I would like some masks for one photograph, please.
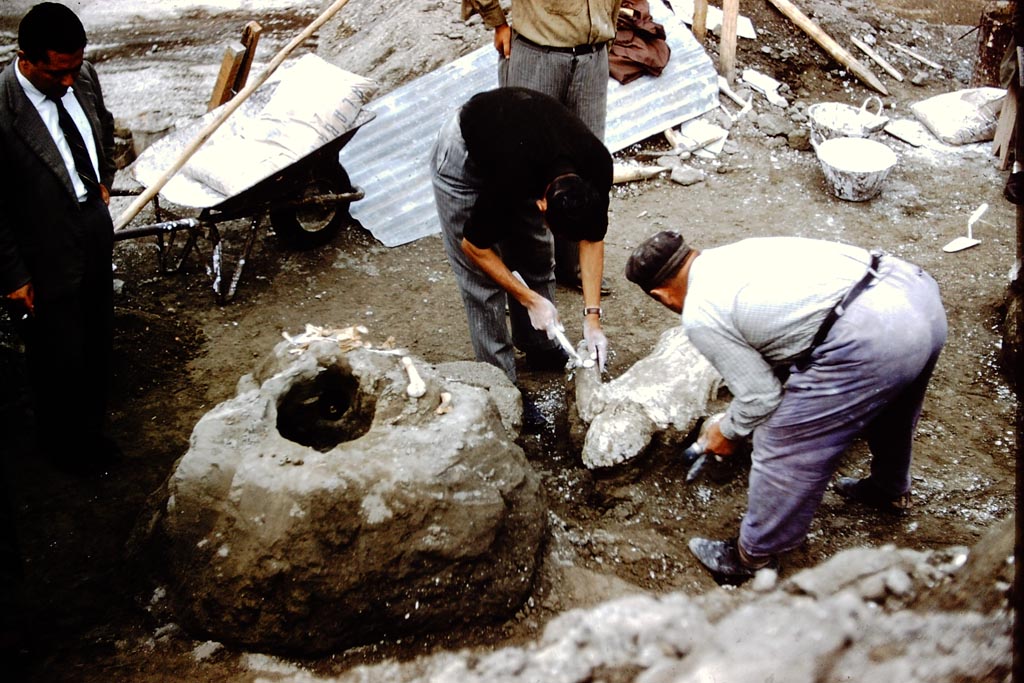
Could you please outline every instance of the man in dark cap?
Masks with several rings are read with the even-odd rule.
[[[591,356],[604,369],[608,344],[601,327],[600,288],[612,171],[612,158],[600,140],[555,98],[523,88],[501,88],[473,96],[441,130],[431,156],[432,179],[446,252],[464,302],[476,359],[500,367],[513,382],[517,379],[513,347],[524,350],[528,367],[539,369],[564,368],[568,356],[551,337],[553,328],[562,326],[553,302],[554,268],[552,233],[580,242],[579,260],[583,279],[583,331]],[[525,206],[544,220],[523,220]],[[511,326],[506,322],[506,300]]]
[[[740,582],[764,567],[777,566],[777,557],[802,543],[840,458],[854,439],[864,434],[872,453],[870,476],[862,479],[839,478],[835,490],[844,497],[885,511],[900,512],[909,508],[911,445],[928,382],[946,338],[946,318],[936,283],[924,270],[895,257],[837,243],[792,237],[753,238],[705,251],[692,250],[677,232],[664,231],[641,243],[627,262],[626,277],[680,316],[689,339],[722,375],[734,398],[722,419],[708,429],[706,451],[723,457],[733,454],[741,442],[753,436],[747,511],[736,540],[690,539],[690,550],[722,582]]]
[[[29,10],[19,26],[17,59],[0,74],[0,156],[3,160],[3,181],[0,185],[0,296],[24,340],[33,401],[37,447],[40,453],[77,472],[102,470],[119,452],[104,431],[111,357],[113,306],[111,257],[113,245],[113,228],[107,205],[115,168],[113,162],[113,117],[106,108],[95,70],[84,58],[87,35],[75,12],[57,3],[41,3]]]

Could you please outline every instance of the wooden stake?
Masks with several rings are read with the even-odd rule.
[[[889,94],[886,88],[876,76],[845,49],[841,46],[788,0],[767,0],[806,33],[832,57],[867,85],[884,95]]]
[[[257,88],[264,84],[287,57],[344,6],[349,0],[336,0],[325,11],[276,55],[257,79],[224,105],[224,110],[212,121],[203,128],[181,154],[176,162],[169,167],[160,178],[139,195],[135,200],[118,218],[114,226],[115,231],[125,227],[182,167],[209,138],[241,105]]]
[[[720,72],[731,84],[735,79],[735,60],[737,36],[737,24],[739,12],[739,0],[723,0],[723,17],[721,29],[720,50]]]
[[[262,27],[257,21],[249,21],[244,28],[241,42],[246,51],[239,69],[233,84],[234,93],[239,93],[246,85],[254,57],[255,51],[262,33]]]
[[[898,51],[937,70],[941,70],[943,67],[939,64],[926,58],[910,49],[891,41],[885,41],[891,46]]]
[[[992,154],[999,156],[999,169],[1004,171],[1010,168],[1014,158],[1014,144],[1016,129],[1016,119],[1019,114],[1018,107],[1018,97],[1019,87],[1016,79],[1012,79],[1009,84],[1006,97],[1004,98],[993,141]],[[1024,158],[1015,160],[1024,163]]]
[[[904,76],[886,60],[869,46],[855,37],[851,36],[851,41],[882,68],[900,83],[904,80]]]
[[[708,0],[694,0],[694,7],[692,21],[692,31],[697,41],[703,45],[706,38],[707,24]]]
[[[211,111],[229,100],[235,95],[234,84],[242,64],[246,51],[242,45],[230,45],[225,50],[221,66],[208,106],[207,111]]]

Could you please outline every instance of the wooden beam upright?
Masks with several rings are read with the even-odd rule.
[[[703,44],[706,38],[707,24],[708,0],[694,0],[694,6],[692,22],[692,32],[699,43]]]
[[[725,77],[729,83],[734,83],[735,75],[737,32],[737,25],[739,13],[739,0],[723,0],[723,16],[720,43],[720,62],[719,67],[721,75]]]

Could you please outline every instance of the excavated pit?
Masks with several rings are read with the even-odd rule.
[[[282,436],[289,440],[325,453],[342,444],[359,438],[369,432],[377,402],[370,396],[361,392],[358,379],[352,375],[351,371],[338,366],[325,367],[312,381],[299,382],[280,398],[278,405],[277,429]]]

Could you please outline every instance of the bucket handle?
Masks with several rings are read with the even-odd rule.
[[[878,96],[871,95],[865,99],[860,109],[860,115],[869,114],[877,118],[882,116],[882,112],[884,111],[884,104]],[[877,103],[878,113],[873,114],[868,110],[868,106],[873,102]]]
[[[809,141],[816,154],[818,154],[819,145],[824,143],[826,140],[825,136],[815,127],[811,125],[810,130],[810,134]]]

